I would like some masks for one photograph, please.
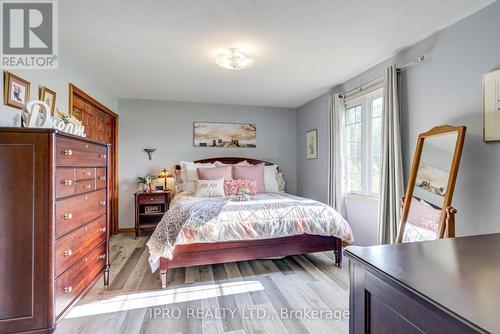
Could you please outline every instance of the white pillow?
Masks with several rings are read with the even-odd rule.
[[[224,188],[224,180],[222,177],[221,179],[209,180],[199,180],[195,181],[195,188],[194,197],[225,197]]]
[[[181,161],[179,164],[181,167],[181,171],[182,191],[193,192],[195,191],[195,181],[199,179],[197,168],[214,168],[216,164],[210,163],[197,163],[185,161]]]
[[[283,192],[280,189],[280,185],[278,171],[278,165],[271,165],[269,166],[265,166],[264,171],[264,180],[265,188],[266,192],[275,193]]]
[[[232,166],[253,166],[246,160],[239,162],[235,164],[225,164],[219,161],[215,161],[215,163],[214,163],[217,167]]]

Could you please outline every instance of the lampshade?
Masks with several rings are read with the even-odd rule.
[[[164,168],[159,174],[158,177],[161,178],[169,178],[173,176],[173,174],[171,172]]]

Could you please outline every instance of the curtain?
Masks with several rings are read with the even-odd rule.
[[[336,209],[342,216],[346,217],[346,210],[344,198],[343,183],[343,166],[342,133],[342,123],[344,107],[344,97],[340,94],[332,94],[329,100],[329,115],[328,119],[329,137],[329,154],[328,177],[328,205]]]
[[[378,221],[379,222],[378,235],[378,240],[379,244],[395,243],[400,216],[400,202],[404,192],[403,185],[402,155],[401,142],[400,117],[399,94],[399,83],[397,69],[395,65],[386,68],[384,78],[384,96],[383,100],[381,152],[382,153],[381,170],[381,180]]]

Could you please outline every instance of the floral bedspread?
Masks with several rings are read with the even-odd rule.
[[[335,236],[349,243],[353,241],[351,228],[345,219],[334,209],[320,202],[283,193],[267,193],[254,195],[251,200],[242,202],[231,201],[226,198],[201,198],[193,197],[191,193],[182,192],[173,199],[169,210],[162,219],[147,244],[150,252],[149,260],[152,271],[158,270],[160,257],[171,258],[175,247],[182,244],[279,238],[289,236],[307,234],[330,236]]]

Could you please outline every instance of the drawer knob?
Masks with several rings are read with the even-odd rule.
[[[105,176],[101,176],[97,179],[102,181],[106,180],[106,177]]]
[[[73,180],[67,179],[68,180],[64,180],[64,185],[69,186],[71,186],[73,184]]]
[[[102,206],[105,206],[106,202],[107,201],[99,201],[98,204]]]
[[[101,259],[105,259],[106,257],[106,255],[105,254],[101,254],[101,256],[100,254],[98,258]]]
[[[91,174],[91,172],[89,171],[85,172],[82,173],[86,176],[90,176]]]
[[[104,154],[99,154],[98,157],[104,159],[106,158],[106,155]]]
[[[71,156],[73,153],[71,149],[65,149],[64,151],[64,155],[67,156]]]
[[[64,293],[70,293],[72,290],[72,286],[68,286],[70,287],[64,287]]]
[[[72,215],[71,213],[68,213],[64,214],[64,219],[67,220],[71,220],[73,216]]]
[[[100,232],[105,232],[106,230],[106,228],[104,227],[100,228],[99,229]]]
[[[86,184],[88,185],[85,185],[86,190],[87,189],[91,189],[91,185],[90,184]]]
[[[150,198],[151,201],[154,201],[154,198]]]
[[[72,250],[70,248],[69,250],[65,250],[64,252],[64,256],[67,257],[72,256],[73,254]]]

